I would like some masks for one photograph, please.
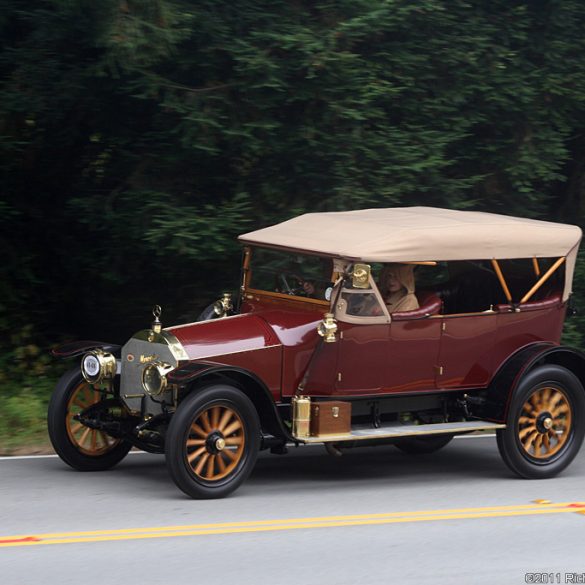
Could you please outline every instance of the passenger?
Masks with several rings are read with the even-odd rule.
[[[415,310],[419,308],[419,304],[415,294],[415,281],[412,265],[398,264],[387,264],[382,270],[380,276],[380,291],[389,312],[389,313]]]

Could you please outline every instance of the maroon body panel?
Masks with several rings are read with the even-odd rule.
[[[493,312],[482,314],[445,316],[443,322],[439,356],[439,366],[443,368],[441,373],[437,374],[437,387],[446,389],[459,388],[474,388],[486,386],[491,378],[493,373],[494,352],[497,330],[497,314]]]
[[[222,355],[215,357],[211,363],[218,365],[224,365],[246,370],[252,373],[260,379],[266,386],[272,395],[275,401],[279,401],[281,397],[281,378],[282,346],[271,346],[255,350]]]
[[[177,337],[192,360],[213,358],[217,356],[259,349],[269,346],[280,345],[280,341],[271,327],[267,325],[266,321],[255,315],[238,315],[231,317],[200,322],[169,328],[168,331]]]
[[[283,345],[281,390],[283,397],[289,397],[294,394],[305,373],[320,338],[317,333],[317,327],[327,310],[327,306],[294,300],[280,299],[275,303],[274,299],[257,297],[242,303],[242,312],[261,316],[272,329]],[[338,347],[337,343],[323,344],[313,359],[311,366],[311,375],[307,382],[306,393],[314,395],[329,394],[335,383],[335,378]]]
[[[390,328],[388,324],[374,324],[370,325],[339,323],[339,330],[344,334],[336,343],[339,347],[336,366],[337,378],[336,384],[327,393],[339,395],[350,394],[355,395],[380,393],[385,387],[389,378],[388,355]]]
[[[337,343],[319,343],[317,327],[327,309],[323,304],[247,295],[241,307],[242,315],[175,327],[169,329],[182,343],[191,359],[230,366],[247,370],[263,381],[276,400],[293,395],[304,376],[310,361],[311,366],[304,393],[313,396],[360,396],[480,388],[488,386],[494,375],[508,358],[518,350],[533,343],[545,341],[559,344],[566,308],[561,301],[529,304],[516,312],[505,305],[487,313],[438,316],[393,321],[389,324],[352,324],[340,322]]]
[[[394,393],[401,392],[411,392],[432,390],[436,387],[435,378],[441,335],[441,319],[429,319],[406,321],[393,321],[390,327],[390,342],[387,352],[387,358],[390,369],[390,376],[387,384],[388,392]]]
[[[509,356],[520,348],[536,342],[547,341],[559,346],[566,312],[566,303],[559,303],[555,306],[536,309],[532,308],[518,313],[514,312],[498,314],[496,343],[493,349],[493,361],[492,376],[496,373]]]

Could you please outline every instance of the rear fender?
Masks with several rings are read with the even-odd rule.
[[[509,405],[514,392],[524,376],[538,366],[546,364],[555,364],[566,368],[578,377],[585,388],[585,354],[575,349],[564,346],[558,346],[547,343],[537,343],[524,348],[512,355],[503,365],[493,379],[487,391],[485,404],[481,408],[480,416],[487,420],[502,423],[506,422]]]

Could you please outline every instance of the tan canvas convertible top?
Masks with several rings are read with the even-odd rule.
[[[241,235],[239,240],[246,243],[322,254],[340,258],[370,262],[395,262],[438,261],[559,257],[566,257],[566,282],[564,298],[568,297],[581,233],[580,228],[576,226],[481,212],[451,210],[427,207],[405,207],[336,212],[308,213],[272,226]]]

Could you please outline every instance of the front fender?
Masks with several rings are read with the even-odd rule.
[[[59,345],[51,350],[52,355],[58,358],[66,358],[75,357],[94,349],[100,349],[112,353],[115,357],[120,357],[121,346],[120,345],[97,341],[85,340],[71,342]]]
[[[263,431],[267,432],[284,441],[295,441],[283,422],[273,397],[265,383],[255,374],[243,368],[213,363],[198,362],[194,361],[179,367],[168,375],[169,383],[192,387],[194,392],[198,388],[204,387],[219,380],[230,382],[242,391],[253,403],[258,413]]]

